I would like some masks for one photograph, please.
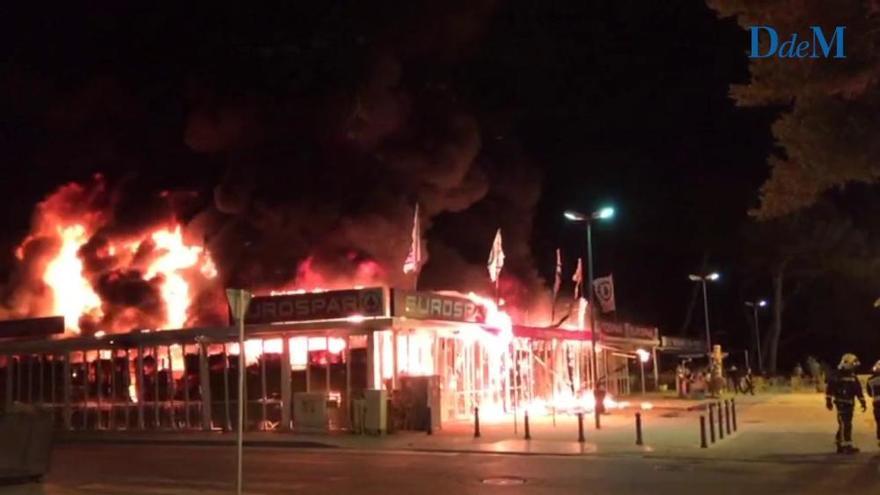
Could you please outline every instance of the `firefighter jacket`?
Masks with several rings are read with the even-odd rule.
[[[869,396],[871,396],[875,405],[880,403],[880,373],[874,373],[868,379],[866,388]]]
[[[839,407],[853,406],[856,398],[864,408],[865,400],[861,384],[856,376],[852,373],[843,373],[839,373],[830,380],[829,380],[826,391],[826,400],[832,401]]]

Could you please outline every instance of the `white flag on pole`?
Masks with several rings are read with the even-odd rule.
[[[557,298],[559,291],[561,287],[562,277],[562,269],[561,250],[557,248],[556,251],[556,259],[555,276],[552,295],[553,297],[554,305]]]
[[[504,258],[505,256],[502,247],[502,242],[501,229],[499,228],[496,233],[490,254],[489,256],[487,265],[491,281],[493,282],[497,282],[504,264]]]
[[[403,272],[406,274],[419,271],[422,263],[422,249],[419,213],[419,206],[417,202],[415,209],[413,224],[411,247],[404,263],[403,268]]]
[[[608,275],[608,276],[595,279],[593,285],[596,297],[603,313],[615,312],[616,308],[613,279],[613,275]]]
[[[583,284],[583,268],[582,259],[578,257],[576,269],[572,279],[575,283],[574,290],[574,299],[578,300],[580,296],[580,291]]]

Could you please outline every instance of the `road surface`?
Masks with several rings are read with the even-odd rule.
[[[880,494],[880,456],[874,453],[850,457],[831,455],[804,455],[755,460],[663,458],[640,455],[566,456],[455,453],[381,452],[361,452],[339,449],[246,448],[245,491],[250,494],[306,493],[310,495],[331,494],[585,494],[748,494]],[[234,490],[234,451],[228,447],[200,446],[78,444],[58,446],[54,454],[52,471],[43,485],[0,487],[0,495],[115,495],[228,494]]]

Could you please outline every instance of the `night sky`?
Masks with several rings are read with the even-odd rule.
[[[586,210],[613,203],[618,217],[594,230],[597,275],[614,272],[620,319],[659,326],[665,334],[679,334],[694,290],[686,275],[704,268],[722,272],[722,281],[710,288],[711,320],[721,339],[740,347],[749,327],[741,305],[745,297],[769,296],[770,280],[745,276],[741,233],[767,172],[766,158],[773,145],[769,127],[778,109],[738,109],[728,96],[729,84],[747,82],[747,35],[731,20],[720,20],[702,2],[690,0],[646,1],[631,0],[514,2],[376,2],[368,8],[357,2],[282,2],[235,10],[208,4],[161,11],[104,1],[4,15],[0,93],[0,141],[5,179],[0,184],[3,274],[10,274],[13,248],[27,232],[32,206],[61,184],[102,172],[111,180],[134,180],[139,191],[179,187],[209,196],[236,160],[258,176],[256,190],[264,197],[281,201],[305,174],[320,174],[310,157],[320,154],[293,117],[277,115],[292,101],[310,101],[290,109],[310,108],[304,122],[323,122],[319,115],[332,115],[332,89],[357,85],[376,46],[393,51],[402,63],[402,84],[423,93],[442,92],[451,104],[466,109],[477,120],[482,141],[477,162],[488,170],[489,195],[461,212],[437,211],[427,241],[453,247],[467,263],[484,264],[494,226],[532,226],[522,239],[540,276],[552,282],[555,247],[564,249],[567,279],[584,247],[584,231],[562,221],[563,209]],[[266,140],[260,154],[242,151],[247,146],[214,146],[192,131],[193,111],[217,101],[236,101],[243,114],[256,107]],[[496,194],[514,174],[521,189],[503,190],[506,202],[541,191],[528,210],[508,209]],[[461,235],[469,212],[483,219],[473,236]],[[687,331],[697,336],[703,327],[699,304]],[[430,287],[432,273],[444,270],[435,264],[424,269]],[[434,99],[422,115],[443,111]]]

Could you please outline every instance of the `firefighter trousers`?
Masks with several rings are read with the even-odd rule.
[[[852,425],[854,413],[854,404],[836,403],[838,427],[836,438],[836,444],[839,446],[852,446]]]
[[[878,441],[880,441],[880,401],[874,402],[873,407],[873,413],[875,421],[876,431],[876,436]]]

